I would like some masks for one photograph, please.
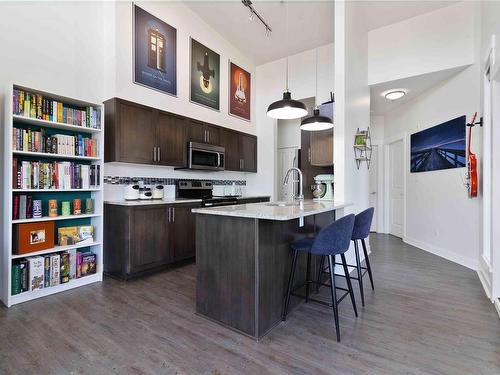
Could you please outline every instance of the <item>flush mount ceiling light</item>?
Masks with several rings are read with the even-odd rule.
[[[267,112],[267,116],[276,119],[298,119],[308,114],[305,104],[299,101],[292,99],[291,96],[288,85],[288,55],[286,58],[286,74],[285,81],[286,87],[283,93],[283,99],[275,102],[269,105]],[[288,46],[288,3],[287,1],[286,14],[286,22],[287,44]]]
[[[333,128],[333,120],[325,116],[320,116],[319,106],[317,105],[318,89],[317,91],[318,85],[318,52],[316,48],[316,84],[315,107],[311,116],[304,118],[301,122],[300,129],[308,131],[318,131]]]
[[[387,99],[391,101],[397,100],[401,98],[405,95],[406,95],[406,90],[400,89],[396,89],[398,90],[391,90],[384,93],[383,92],[383,96]]]

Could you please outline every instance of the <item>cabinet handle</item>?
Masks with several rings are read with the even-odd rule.
[[[207,130],[207,137],[208,141],[206,142],[210,143],[210,132],[211,131]]]
[[[244,171],[245,167],[245,161],[246,160],[242,159],[242,168]]]
[[[156,147],[153,147],[153,161],[156,161]]]
[[[168,221],[170,224],[171,220],[171,209],[169,206],[168,211]]]
[[[173,207],[172,210],[172,222],[175,222],[175,207]]]
[[[207,132],[208,131],[204,130],[204,142],[207,142]]]
[[[161,161],[161,147],[156,148],[158,149],[158,161]]]
[[[308,160],[310,164],[311,161],[311,149],[309,146],[308,151]]]

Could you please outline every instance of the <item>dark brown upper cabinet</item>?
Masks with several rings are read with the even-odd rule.
[[[154,150],[154,146],[156,135],[156,126],[153,120],[153,114],[152,110],[132,103],[124,102],[112,102],[109,106],[106,102],[105,127],[105,161],[115,161],[146,164],[153,164],[155,159]],[[121,126],[113,126],[114,123],[119,123]]]
[[[239,162],[241,163],[240,170],[246,172],[257,172],[257,137],[255,136],[243,133],[239,133],[239,153],[241,161]]]
[[[143,164],[153,164],[177,167],[185,167],[187,163],[187,145],[188,141],[219,145],[225,147],[226,169],[232,171],[257,172],[257,138],[252,135],[231,130],[179,115],[145,106],[117,98],[113,98],[105,101],[105,162],[119,162]]]
[[[217,126],[208,124],[201,121],[192,119],[188,119],[188,141],[203,143],[209,143],[215,145],[220,145],[219,129]]]
[[[239,133],[228,129],[220,129],[220,145],[225,148],[225,169],[232,171],[241,171],[241,161],[239,149]]]
[[[158,164],[170,166],[181,167],[186,165],[186,151],[187,130],[184,119],[178,116],[173,115],[161,112],[157,112],[157,139],[156,160]]]
[[[310,164],[314,166],[333,166],[333,128],[328,130],[318,131],[314,131],[310,132],[310,140],[309,155],[308,155]]]

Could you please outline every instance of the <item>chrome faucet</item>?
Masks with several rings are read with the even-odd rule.
[[[295,167],[291,167],[293,168],[288,169],[284,178],[283,184],[286,185],[288,184],[290,174],[294,171],[297,171],[299,178],[299,195],[293,197],[295,200],[302,201],[304,200],[302,181],[303,181],[303,175],[300,169]]]

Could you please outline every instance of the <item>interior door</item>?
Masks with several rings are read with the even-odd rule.
[[[369,202],[370,207],[375,207],[375,214],[374,214],[370,231],[377,232],[377,213],[378,209],[377,205],[378,193],[378,146],[372,146],[372,158],[370,163],[369,174],[369,186],[370,191]]]
[[[403,141],[399,140],[389,145],[389,233],[402,239],[403,235],[404,211],[404,156]]]
[[[153,114],[152,110],[133,105],[120,102],[119,107],[119,116],[120,126],[119,133],[120,140],[119,161],[124,162],[147,164],[152,164],[154,160],[155,135],[156,137],[155,126],[153,119]]]
[[[186,132],[186,127],[183,119],[173,115],[159,112],[157,120],[157,144],[159,148],[158,151],[158,163],[164,165],[182,167],[186,165],[186,145],[187,141]]]

